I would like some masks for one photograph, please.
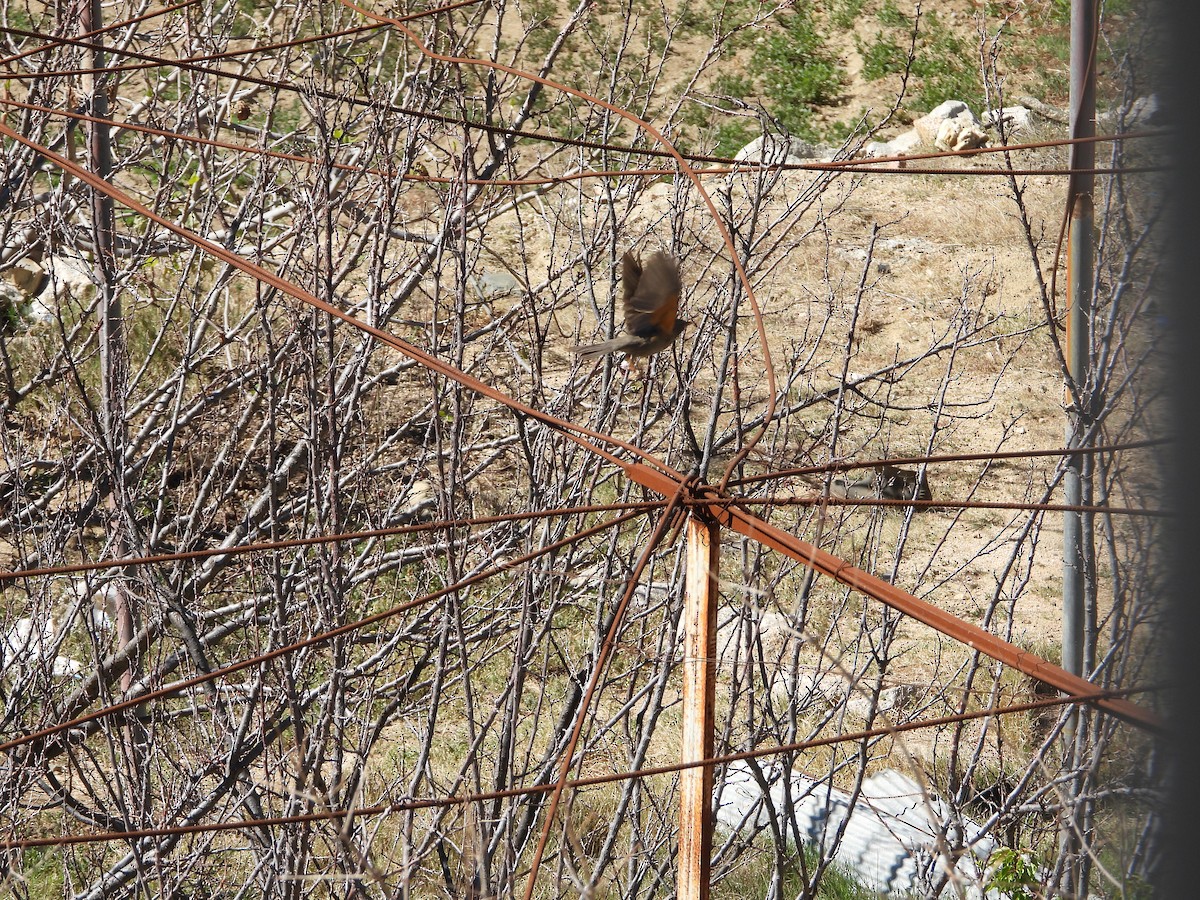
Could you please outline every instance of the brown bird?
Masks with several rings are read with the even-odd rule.
[[[623,306],[626,334],[592,345],[572,347],[572,352],[588,358],[621,351],[631,357],[647,357],[668,348],[691,321],[677,319],[681,288],[678,264],[661,250],[652,254],[644,267],[632,251],[627,251],[622,258]]]

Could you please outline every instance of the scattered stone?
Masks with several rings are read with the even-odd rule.
[[[432,521],[437,509],[437,500],[433,483],[423,479],[413,483],[405,499],[404,505],[397,513],[398,520],[402,523],[416,523]]]
[[[819,158],[819,153],[815,146],[797,137],[771,134],[764,134],[744,146],[735,156],[735,161],[774,164],[800,164]]]
[[[0,282],[0,309],[8,310],[7,317],[10,322],[21,319],[38,323],[48,320],[49,315],[47,304],[38,298],[47,289],[51,280],[50,276],[38,260],[26,257],[6,269]]]
[[[1157,95],[1152,94],[1147,96],[1140,97],[1132,104],[1126,118],[1127,124],[1133,126],[1145,126],[1157,124],[1162,114],[1161,107]]]
[[[883,156],[892,155],[889,151],[890,146],[888,142],[875,141],[865,143],[855,156],[861,158],[875,158]]]
[[[1042,118],[1062,124],[1069,124],[1069,113],[1065,110],[1054,107],[1030,96],[1022,96],[1018,98],[1020,103]]]
[[[626,582],[619,578],[604,578],[605,566],[597,564],[569,570],[565,573],[568,584],[577,589],[593,593],[598,592],[606,582],[610,588],[619,592],[625,590]],[[640,608],[645,608],[654,603],[661,603],[674,590],[674,584],[666,581],[641,581],[635,587],[630,599]],[[681,618],[677,628],[676,659],[682,661],[682,639],[684,624]]]
[[[28,298],[36,297],[48,286],[50,279],[49,275],[38,261],[26,257],[14,265],[5,273],[17,289]]]
[[[486,300],[496,299],[520,292],[520,286],[516,279],[509,273],[505,271],[487,271],[475,278],[473,285],[480,298]]]
[[[59,300],[63,296],[87,296],[95,289],[95,283],[84,261],[57,256],[49,256],[40,260],[26,259],[6,271],[0,281],[0,291],[6,303],[17,302],[15,307],[24,319],[35,324],[42,324],[56,319]]]
[[[0,641],[0,676],[5,676],[29,669],[48,668],[49,674],[55,677],[76,677],[83,669],[83,665],[73,658],[61,655],[50,655],[59,635],[55,619],[51,616],[44,619],[40,624],[30,617],[19,618]]]
[[[93,582],[90,589],[86,580],[82,578],[75,578],[70,581],[71,587],[62,599],[69,604],[76,602],[76,598],[83,598],[89,601],[80,611],[81,620],[93,631],[108,631],[115,628],[119,604],[119,589],[115,581]]]
[[[987,146],[989,140],[987,134],[974,120],[974,116],[968,112],[966,115],[943,121],[939,127],[933,144],[938,150],[958,152]]]
[[[914,129],[918,134],[922,143],[928,146],[934,146],[940,129],[944,122],[964,117],[966,121],[979,125],[966,103],[959,100],[947,100],[913,123]]]
[[[875,476],[869,476],[849,483],[843,476],[835,476],[832,480],[830,487],[830,496],[849,499],[872,499],[878,497]]]
[[[884,689],[880,692],[876,706],[876,713],[889,713],[893,711],[902,711],[908,708],[916,696],[917,692],[914,686],[905,684]],[[871,714],[871,699],[869,694],[857,694],[846,699],[846,711],[865,720]]]
[[[905,469],[889,465],[884,465],[877,468],[873,474],[851,482],[841,476],[835,476],[830,485],[830,495],[850,499],[932,500],[932,496],[926,475],[915,470]]]
[[[1029,129],[1033,123],[1033,113],[1027,106],[1012,106],[999,109],[988,109],[984,115],[984,123],[987,127],[999,130],[1002,125],[1006,134],[1013,134]]]
[[[879,471],[879,477],[882,483],[881,496],[886,499],[908,500],[912,499],[926,501],[931,500],[932,496],[925,473],[884,464]]]
[[[885,155],[910,155],[918,151],[922,142],[920,134],[914,129],[910,130],[892,139],[885,144],[887,151]]]
[[[820,673],[791,670],[787,667],[778,667],[770,686],[773,695],[782,701],[804,709],[815,703],[830,707],[841,705],[849,688],[849,683],[845,677],[835,672]]]
[[[905,156],[912,155],[920,150],[921,139],[915,130],[910,130],[886,142],[875,141],[869,142],[858,150],[855,157],[870,159],[884,157]],[[901,160],[881,164],[879,168],[902,168],[905,163]]]
[[[895,253],[902,257],[907,258],[914,253],[919,255],[945,253],[946,251],[945,245],[935,243],[919,237],[904,237],[902,238],[881,238],[876,243],[876,248]]]

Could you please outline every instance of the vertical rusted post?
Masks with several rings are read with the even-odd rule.
[[[684,615],[684,643],[682,699],[683,711],[681,761],[689,762],[710,758],[714,755],[716,653],[716,610],[718,593],[719,525],[694,512],[687,521],[687,558]],[[677,900],[708,900],[712,843],[712,767],[705,766],[685,770],[681,773],[679,845],[677,888]]]

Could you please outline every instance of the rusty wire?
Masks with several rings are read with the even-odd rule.
[[[155,68],[211,62],[295,47],[368,32],[379,29],[377,25],[360,25],[352,28],[243,49],[183,58],[162,57],[86,41],[100,32],[95,32],[75,38],[57,37],[43,33],[13,28],[3,29],[9,33],[22,37],[44,39],[46,44],[0,60],[0,65],[6,65],[24,57],[70,45],[77,41],[84,44],[83,49],[103,49],[116,55],[144,57],[145,62],[65,69],[44,70],[33,73],[5,73],[5,80],[22,81],[51,77],[62,78],[109,75]],[[476,4],[481,0],[466,0],[441,9],[451,9],[457,6]],[[110,31],[138,20],[105,27],[104,31]],[[225,77],[240,78],[235,73],[223,73]],[[191,5],[199,0],[189,0],[185,5]],[[428,13],[410,14],[417,17]]]
[[[665,499],[635,502],[602,504],[511,513],[501,515],[445,520],[375,529],[253,543],[71,564],[0,571],[0,582],[41,577],[120,569],[136,566],[265,552],[331,543],[350,542],[375,538],[556,516],[619,511],[646,511],[667,505]],[[736,504],[748,506],[776,503],[786,505],[877,506],[926,508],[997,509],[1060,512],[1068,511],[1155,517],[1176,517],[1175,511],[1136,507],[993,501],[923,500],[879,498],[849,498],[815,494],[807,496],[759,498],[755,497],[687,498],[681,502],[690,507]]]
[[[556,185],[594,178],[630,177],[658,177],[676,174],[673,168],[628,168],[605,170],[591,170],[537,178],[460,178],[399,171],[321,159],[311,156],[189,134],[151,126],[0,97],[0,104],[7,106],[159,137],[193,145],[208,146],[250,155],[330,168],[339,171],[364,173],[418,183],[485,185],[507,187],[530,187]],[[686,159],[727,163],[722,167],[693,169],[696,175],[715,176],[752,173],[758,171],[810,171],[840,173],[905,174],[910,175],[943,174],[987,176],[1049,175],[1064,176],[1086,172],[1093,174],[1125,174],[1144,171],[1159,171],[1160,167],[1132,167],[1080,170],[1068,168],[915,168],[887,169],[875,168],[872,163],[918,158],[948,158],[974,156],[980,150],[924,154],[920,157],[885,157],[801,164],[740,162],[725,158],[700,157],[692,154],[682,154]],[[999,149],[1012,150],[1068,146],[1078,140],[1066,138],[1023,145],[1009,145]],[[635,155],[648,152],[637,148],[606,145],[606,149]],[[514,129],[496,128],[497,133],[515,137],[529,137],[527,133]],[[1104,140],[1153,136],[1152,131],[1136,134],[1098,138]],[[571,146],[575,139],[546,137],[549,141]],[[470,127],[477,123],[443,117],[454,124]]]
[[[1108,699],[1149,691],[1153,688],[1128,688],[1119,690],[1096,690],[1084,695],[1060,696],[952,714],[806,740],[629,771],[568,779],[564,784],[571,789],[677,773],[694,768],[714,767],[734,762],[817,748],[845,742],[856,742],[888,737],[922,729],[1078,703]],[[7,838],[0,841],[1,849],[30,849],[35,847],[107,842],[190,834],[233,831],[256,827],[269,827],[351,817],[392,814],[399,812],[448,807],[489,800],[552,793],[558,784],[542,784],[446,797],[412,799],[348,809],[326,810],[294,815],[177,826],[170,826],[34,838]]]
[[[1028,651],[899,588],[889,582],[751,514],[736,503],[725,503],[721,492],[709,485],[700,485],[694,493],[696,499],[712,499],[705,511],[718,523],[779,552],[832,579],[934,629],[952,639],[1066,693],[1081,694],[1089,692],[1094,686],[1086,680]],[[1162,724],[1153,713],[1127,701],[1119,700],[1096,701],[1097,706],[1150,732],[1161,732]],[[676,485],[669,477],[639,464],[626,466],[627,476],[651,490],[664,495]]]
[[[98,28],[78,36],[78,39],[83,40],[101,36],[110,32],[144,22],[197,4],[201,0],[183,0],[181,2]],[[24,33],[18,30],[4,27],[0,31],[20,36],[43,37],[49,42],[42,46],[28,49],[12,56],[0,58],[0,65],[7,66],[26,57],[42,53],[62,45],[65,39],[60,36]],[[20,79],[24,77],[18,73],[5,73],[5,79]],[[42,75],[49,73],[38,73]]]
[[[75,37],[59,36],[9,27],[0,30],[13,35],[44,40],[44,44],[1,59],[0,65],[9,65],[23,58],[70,45],[81,46],[85,49],[102,49],[122,55],[143,56],[146,63],[110,65],[99,68],[80,68],[68,70],[46,70],[35,73],[5,73],[5,80],[22,80],[39,78],[110,74],[114,72],[132,71],[156,67],[215,61],[288,48],[376,30],[381,26],[377,24],[364,25],[271,44],[258,45],[243,49],[180,59],[161,57],[93,43],[89,39],[194,5],[201,0],[183,0],[183,2],[102,27]],[[401,21],[410,21],[480,3],[483,0],[458,0],[452,3],[400,16]],[[232,73],[221,73],[228,77],[240,77]]]
[[[359,531],[280,540],[125,558],[6,571],[0,571],[0,583],[25,578],[71,574],[120,568],[287,549],[330,543],[350,542],[381,537],[542,518],[603,512],[646,511],[663,506],[665,501],[648,500],[639,502],[600,504],[460,519],[443,520]]]
[[[972,157],[981,155],[1161,136],[1170,132],[1159,129],[1074,138],[1070,137],[956,151],[944,151],[801,163],[749,163],[722,156],[679,151],[677,155],[690,162],[723,163],[723,168],[695,170],[697,174],[718,175],[767,169],[785,171],[833,171],[855,173],[926,175],[1023,175],[1119,174],[1163,170],[1161,166],[1149,166],[1079,170],[1068,168],[955,168],[910,166],[913,161]],[[232,73],[206,67],[199,63],[267,50],[280,49],[381,27],[385,23],[377,22],[372,25],[228,53],[175,59],[97,44],[80,38],[57,37],[43,33],[9,28],[10,33],[47,41],[46,47],[24,52],[32,53],[60,45],[70,45],[141,58],[143,63],[107,66],[100,70],[86,68],[5,74],[6,80],[18,80],[77,76],[168,66],[279,89],[298,91],[302,88],[286,81],[260,78],[248,73]],[[390,112],[505,136],[607,152],[675,159],[670,151],[649,147],[636,147],[512,128],[387,103],[384,107]],[[526,179],[467,179],[465,183],[522,186],[552,184],[588,175]],[[476,0],[463,0],[438,8],[396,18],[402,22],[480,2]],[[626,169],[594,173],[598,175],[640,174],[645,175],[674,175],[674,169]],[[335,99],[354,105],[369,105],[364,101],[307,86],[303,89],[327,99]],[[168,132],[164,136],[209,143],[249,152],[261,152],[256,148],[208,141]],[[62,110],[45,109],[53,114],[77,117],[136,130],[131,124],[91,118]],[[462,178],[421,177],[405,174],[406,179],[445,183],[464,183]]]
[[[261,654],[247,658],[110,705],[0,743],[0,752],[6,752],[25,745],[37,742],[77,727],[143,704],[175,695],[185,690],[225,677],[305,648],[327,642],[338,636],[354,632],[478,583],[588,537],[624,523],[638,516],[642,510],[632,510],[619,516],[580,530],[574,534],[498,564],[440,589],[387,609]]]
[[[678,520],[677,514],[690,483],[684,481],[671,497],[644,546],[641,554],[629,578],[621,599],[612,617],[612,621],[593,666],[592,674],[580,704],[579,711],[567,745],[563,750],[558,778],[553,787],[543,829],[536,848],[527,885],[526,898],[531,895],[537,872],[548,844],[558,806],[568,780],[568,774],[575,761],[574,756],[593,697],[613,652],[627,610],[638,582],[659,543]]]
[[[810,506],[875,506],[923,509],[992,509],[1022,511],[1065,512],[1081,512],[1165,518],[1178,516],[1174,511],[1140,507],[1121,507],[1102,505],[1078,505],[1016,501],[986,501],[939,499],[926,500],[881,498],[850,498],[821,494],[803,496],[737,497],[710,499],[697,498],[687,501],[690,506],[726,505],[735,504],[744,506],[765,505]]]
[[[859,165],[870,165],[873,163],[878,163],[900,161],[905,161],[910,159],[933,158],[949,156],[976,155],[981,152],[994,151],[1008,151],[1012,150],[1056,145],[1061,144],[1078,143],[1080,139],[1069,139],[1064,141],[1053,141],[1037,142],[1025,145],[1010,145],[1006,147],[992,148],[986,148],[983,150],[978,150],[915,155],[911,157],[889,157],[879,158],[869,161],[859,161],[855,160],[845,161],[839,161],[831,163],[822,163],[804,164],[797,166],[771,166],[771,168],[802,168],[822,170],[859,171],[855,167]],[[423,46],[412,32],[402,26],[400,22],[416,16],[395,19],[384,17],[376,17],[379,22],[390,24],[406,32],[422,51],[431,57],[437,59],[458,64],[479,65],[504,71],[519,75],[549,86],[563,90],[569,93],[573,93],[590,102],[594,102],[604,106],[609,106],[605,102],[599,99],[577,91],[562,86],[548,79],[542,79],[509,67],[487,61],[473,59],[460,57],[448,57],[433,53]],[[83,46],[98,46],[79,39],[51,38],[47,39],[60,43],[75,44]],[[686,168],[684,157],[672,148],[668,151],[652,151],[660,155],[665,154],[674,156],[678,162]],[[930,171],[947,172],[951,172],[957,174],[962,174],[969,172],[976,174],[991,174],[991,172],[976,169],[974,170],[962,170],[956,169],[942,170],[932,170]],[[648,124],[641,121],[624,113],[620,110],[613,107],[608,107],[614,112],[627,118],[629,118],[653,133],[653,129],[649,128]],[[189,67],[186,61],[170,60],[154,57],[150,57],[163,64],[179,65],[185,68]],[[1004,169],[994,170],[994,174],[1003,174],[1007,175],[1018,174],[1020,170]],[[909,174],[925,174],[924,170],[913,169],[897,170],[895,171],[904,171]],[[641,152],[633,148],[613,148],[607,145],[600,145],[605,149],[620,149],[629,152]],[[1119,139],[1101,136],[1088,138],[1082,140],[1100,140]],[[357,7],[352,4],[345,4],[356,9],[365,15],[374,15]],[[454,4],[450,7],[441,8],[428,12],[436,12],[442,9],[450,8],[469,4],[467,3]],[[85,172],[78,171],[73,173],[87,181]],[[979,454],[978,458],[998,457],[994,454]],[[595,434],[590,434],[591,437],[602,437],[607,440],[612,440],[610,436],[603,436]],[[171,224],[160,219],[159,223],[170,229]],[[764,418],[763,428],[769,422],[769,412]],[[880,170],[869,167],[866,171],[878,172],[879,171],[891,171],[889,170]],[[1030,170],[1030,171],[1043,173],[1055,170]],[[237,145],[225,145],[237,149],[241,149],[245,150],[254,148],[237,148]],[[1044,507],[1049,507],[1050,505],[1043,504],[1041,505],[1033,505],[1033,508]],[[119,196],[116,198],[124,202],[129,199]],[[213,555],[219,555],[223,552],[228,551],[213,551]],[[725,475],[727,479],[733,467],[732,465]],[[512,134],[524,134],[513,130],[508,130]],[[61,163],[65,161],[54,157],[55,162]],[[571,178],[584,177],[580,175],[566,176]],[[1131,136],[1147,136],[1144,134],[1139,134],[1135,135],[1126,135],[1126,137]],[[215,72],[211,74],[224,75],[227,73]],[[47,111],[57,113],[62,111],[51,110],[47,109]],[[552,140],[556,140],[555,136],[546,136]],[[36,148],[31,142],[23,141],[24,142]],[[172,137],[186,137],[173,134],[171,134]],[[738,483],[745,483],[746,479],[741,479]],[[30,36],[38,36],[33,33],[26,33]],[[768,376],[772,371],[768,365]],[[349,320],[348,317],[342,316],[338,317]],[[278,82],[270,82],[274,85],[278,85]],[[635,449],[627,446],[626,445],[625,449]],[[461,123],[471,125],[477,123]],[[158,218],[151,214],[150,218]],[[736,265],[737,260],[735,254],[734,259]],[[15,136],[19,140],[21,140],[20,136]],[[527,410],[520,410],[523,412],[530,412]],[[918,461],[920,458],[911,458]],[[227,77],[240,77],[231,75]],[[752,450],[753,443],[749,446]],[[86,117],[80,116],[83,118],[93,118],[91,117]],[[661,134],[657,137],[661,140]],[[747,166],[747,169],[755,167]],[[138,209],[137,211],[141,212],[144,210]],[[894,501],[882,501],[885,502],[896,502]],[[109,26],[111,28],[120,26]],[[97,120],[100,121],[110,121],[108,120]],[[199,71],[204,71],[201,67]],[[295,292],[288,291],[290,294]],[[1024,507],[1029,508],[1028,504]],[[456,122],[459,120],[451,120]],[[746,452],[750,452],[747,448]]]
[[[447,593],[528,561],[549,551],[600,529],[625,522],[646,508],[668,505],[655,530],[655,534],[647,543],[638,567],[641,570],[672,518],[671,510],[676,504],[703,505],[715,509],[733,503],[754,503],[759,501],[719,496],[712,493],[694,494],[682,476],[633,446],[601,433],[592,432],[515,403],[514,401],[391,336],[363,324],[354,318],[322,303],[311,295],[301,296],[299,289],[250,263],[241,264],[216,251],[223,249],[162,219],[114,189],[105,186],[91,174],[0,124],[0,132],[25,144],[77,177],[131,207],[136,212],[181,235],[205,251],[210,252],[261,280],[371,334],[378,339],[411,356],[413,359],[560,431],[574,440],[580,439],[570,433],[573,431],[604,443],[610,443],[636,455],[665,471],[665,476],[639,464],[627,464],[592,444],[580,441],[588,449],[598,453],[611,462],[622,465],[631,476],[651,476],[649,479],[657,487],[667,480],[676,485],[671,499],[650,504],[605,505],[596,507],[580,507],[569,511],[529,513],[256,544],[237,548],[217,548],[102,563],[80,564],[80,566],[48,567],[20,572],[0,573],[0,581],[45,574],[63,573],[116,566],[134,565],[308,545],[327,541],[353,540],[426,528],[478,524],[505,519],[527,518],[544,515],[630,508],[631,512],[556,543],[539,549],[475,577],[356,622],[347,624],[266,654],[239,661],[221,669],[159,689],[0,745],[0,750],[7,750],[78,726],[115,712],[178,693],[178,692],[213,678],[216,679],[299,648],[331,639],[332,637],[366,626]],[[289,824],[351,815],[368,815],[517,795],[554,792],[541,843],[531,872],[526,897],[531,893],[557,800],[564,789],[661,774],[667,774],[696,766],[708,766],[844,741],[864,740],[869,738],[982,717],[1083,702],[1106,701],[1134,691],[1076,691],[1069,696],[936,718],[893,727],[874,729],[769,748],[730,754],[693,763],[686,763],[587,778],[569,779],[566,777],[573,761],[573,745],[586,715],[587,701],[582,705],[571,746],[563,755],[561,771],[556,783],[459,797],[404,801],[352,810],[324,811],[291,817],[219,823],[202,827],[201,825],[130,830],[99,835],[71,835],[57,838],[10,839],[0,843],[4,848],[26,848],[51,844],[83,843],[103,840],[122,840],[202,831],[233,830],[259,825]],[[544,135],[547,140],[558,140],[561,143],[596,146],[597,149],[661,156],[672,156],[701,192],[707,202],[719,229],[721,227],[733,262],[744,284],[753,307],[772,388],[769,393],[770,407],[764,416],[762,431],[771,423],[775,392],[766,337],[748,279],[723,227],[723,224],[696,177],[699,174],[723,174],[733,169],[694,170],[687,165],[689,160],[728,162],[720,158],[703,158],[680,153],[648,124],[602,100],[545,79],[490,61],[441,56],[427,49],[413,33],[399,23],[415,16],[404,16],[403,19],[389,19],[359,8],[346,0],[345,5],[375,18],[376,24],[347,32],[380,27],[383,23],[393,25],[407,34],[423,53],[429,57],[461,65],[482,65],[528,78],[554,88],[568,91],[590,103],[601,105],[643,128],[669,148],[668,152],[655,149],[617,148],[610,145],[593,145],[588,142],[564,140]],[[834,163],[770,166],[769,168],[816,170],[817,171],[869,172],[873,174],[964,174],[1018,175],[1017,174],[1069,174],[1071,170],[1035,170],[921,169],[908,167],[906,161],[943,156],[976,155],[980,151],[849,161]],[[1045,509],[1045,510],[1084,509],[1105,512],[1126,512],[1141,515],[1163,515],[1163,512],[1108,507],[1066,507],[1052,504],[953,504],[944,501],[927,501],[856,500],[846,502],[860,505],[980,506],[981,508]],[[839,463],[733,480],[729,479],[740,459],[744,459],[757,441],[751,440],[743,453],[729,465],[720,487],[743,485],[770,478],[786,477],[791,474],[858,468],[879,463]],[[1064,451],[1016,451],[1011,453],[961,454],[952,456],[909,457],[882,462],[946,462],[954,459],[997,459],[1023,456],[1063,455]],[[603,174],[659,174],[673,170],[619,170],[618,172],[582,173],[543,180],[487,180],[489,184],[525,185],[525,184],[556,183]],[[606,638],[604,649],[595,664],[589,693],[598,679],[620,622],[620,609],[614,618],[612,629]],[[256,149],[164,132],[162,135],[173,139],[196,140],[241,152],[263,152]],[[1073,143],[1070,140],[1041,142],[1000,148],[988,148],[997,152]],[[527,137],[526,133],[446,118],[453,123]],[[778,502],[841,502],[840,498],[795,498]],[[1096,174],[1110,174],[1115,172],[1146,171],[1144,168],[1095,169]],[[478,0],[469,0],[421,13],[422,16],[469,4]],[[99,120],[82,114],[66,113],[60,110],[45,110],[60,115],[69,115],[99,123],[112,120]],[[80,39],[50,38],[57,43],[96,46]],[[905,168],[881,169],[876,166],[888,162],[906,162]],[[419,176],[378,171],[380,176],[418,179]],[[179,65],[188,68],[188,61],[159,60],[155,65]],[[1117,140],[1144,134],[1098,137],[1091,140]],[[637,578],[636,573],[622,601],[622,609],[630,596]],[[223,77],[237,77],[252,82],[255,79],[209,70],[210,73]],[[736,171],[748,171],[760,166],[740,164]],[[306,163],[312,159],[272,153]],[[9,62],[36,51],[29,51],[1,62]],[[1074,450],[1070,452],[1102,452],[1103,447],[1087,451]],[[848,568],[844,565],[835,572],[834,577]],[[101,31],[108,31],[121,26],[109,26]],[[311,40],[327,39],[329,34]],[[117,127],[132,127],[113,122]],[[201,59],[220,58],[226,54]],[[271,82],[272,86],[281,86],[278,82]],[[202,67],[196,67],[198,71],[205,71]],[[446,179],[461,182],[463,179]]]
[[[1165,446],[1173,442],[1171,438],[1156,438],[1081,448],[1044,449],[888,457],[855,461],[839,461],[816,465],[777,470],[743,477],[731,483],[734,487],[794,476],[826,473],[862,468],[873,468],[885,465],[910,465],[964,461],[985,461],[1056,456],[1100,454]]]
[[[668,151],[707,207],[750,306],[767,382],[767,400],[760,426],[729,463],[720,484],[722,489],[736,470],[765,434],[773,418],[777,403],[776,379],[761,310],[752,284],[729,231],[709,193],[689,163],[670,140],[655,126],[626,110],[584,91],[538,75],[490,60],[451,56],[433,51],[400,19],[375,13],[349,0],[338,0],[342,5],[375,21],[388,23],[405,34],[414,47],[429,59],[453,65],[475,66],[512,75],[576,97],[591,105],[606,109],[648,134]],[[533,879],[531,875],[526,900],[531,896]]]
[[[389,104],[387,110],[452,125],[483,130],[493,134],[617,153],[725,164],[723,168],[694,170],[696,175],[718,175],[765,170],[924,175],[973,175],[986,176],[1112,174],[1161,171],[1161,166],[1078,169],[1069,168],[958,168],[910,166],[915,161],[972,156],[1160,136],[1168,132],[1162,129],[1046,140],[956,151],[940,151],[820,162],[767,164],[744,163],[727,157],[619,145],[510,128]],[[231,73],[199,65],[204,62],[310,43],[409,21],[475,4],[481,0],[461,1],[391,19],[379,16],[372,25],[220,54],[174,59],[96,44],[85,39],[128,23],[119,23],[76,39],[11,28],[7,32],[46,41],[45,46],[25,51],[21,56],[65,45],[98,49],[146,60],[138,64],[107,66],[98,71],[84,68],[4,75],[9,80],[108,73],[130,69],[170,66],[275,88],[298,91],[302,88],[285,81],[259,78],[248,73]],[[194,137],[77,113],[3,100],[13,105],[168,137],[297,161],[314,162],[311,158]],[[560,183],[581,178],[637,174],[651,176],[675,174],[673,169],[620,169],[534,179],[467,179],[465,183],[511,186],[530,186]],[[463,179],[403,174],[403,179],[436,183],[462,183]],[[335,95],[307,85],[304,89],[331,100]],[[343,102],[366,105],[357,98],[337,96]],[[466,58],[444,59],[449,62],[483,64]],[[603,103],[597,98],[570,90],[589,102]],[[333,163],[334,168],[353,170],[359,167]],[[525,78],[528,74],[499,67]],[[395,177],[396,173],[378,171],[382,176]],[[16,56],[0,60],[0,65],[20,57]],[[566,90],[547,79],[549,86]],[[171,7],[147,17],[179,8]]]
[[[413,359],[422,365],[498,402],[516,412],[543,423],[616,465],[622,465],[622,461],[610,452],[583,439],[587,438],[616,446],[644,460],[681,481],[682,475],[666,464],[627,441],[564,420],[527,405],[392,334],[363,321],[251,261],[163,217],[104,180],[70,160],[26,138],[0,121],[0,133],[40,154],[61,169],[132,210],[181,237],[197,247],[278,290],[362,331]]]

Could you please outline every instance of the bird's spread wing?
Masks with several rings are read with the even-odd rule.
[[[642,272],[642,266],[639,258],[631,251],[626,251],[622,259],[622,282],[623,292],[622,299],[623,307],[627,308],[630,301],[636,292]]]
[[[628,251],[623,258],[624,297],[623,301],[626,329],[631,334],[641,337],[650,337],[663,334],[673,334],[681,292],[681,283],[677,264],[666,253],[654,252],[644,266]]]

